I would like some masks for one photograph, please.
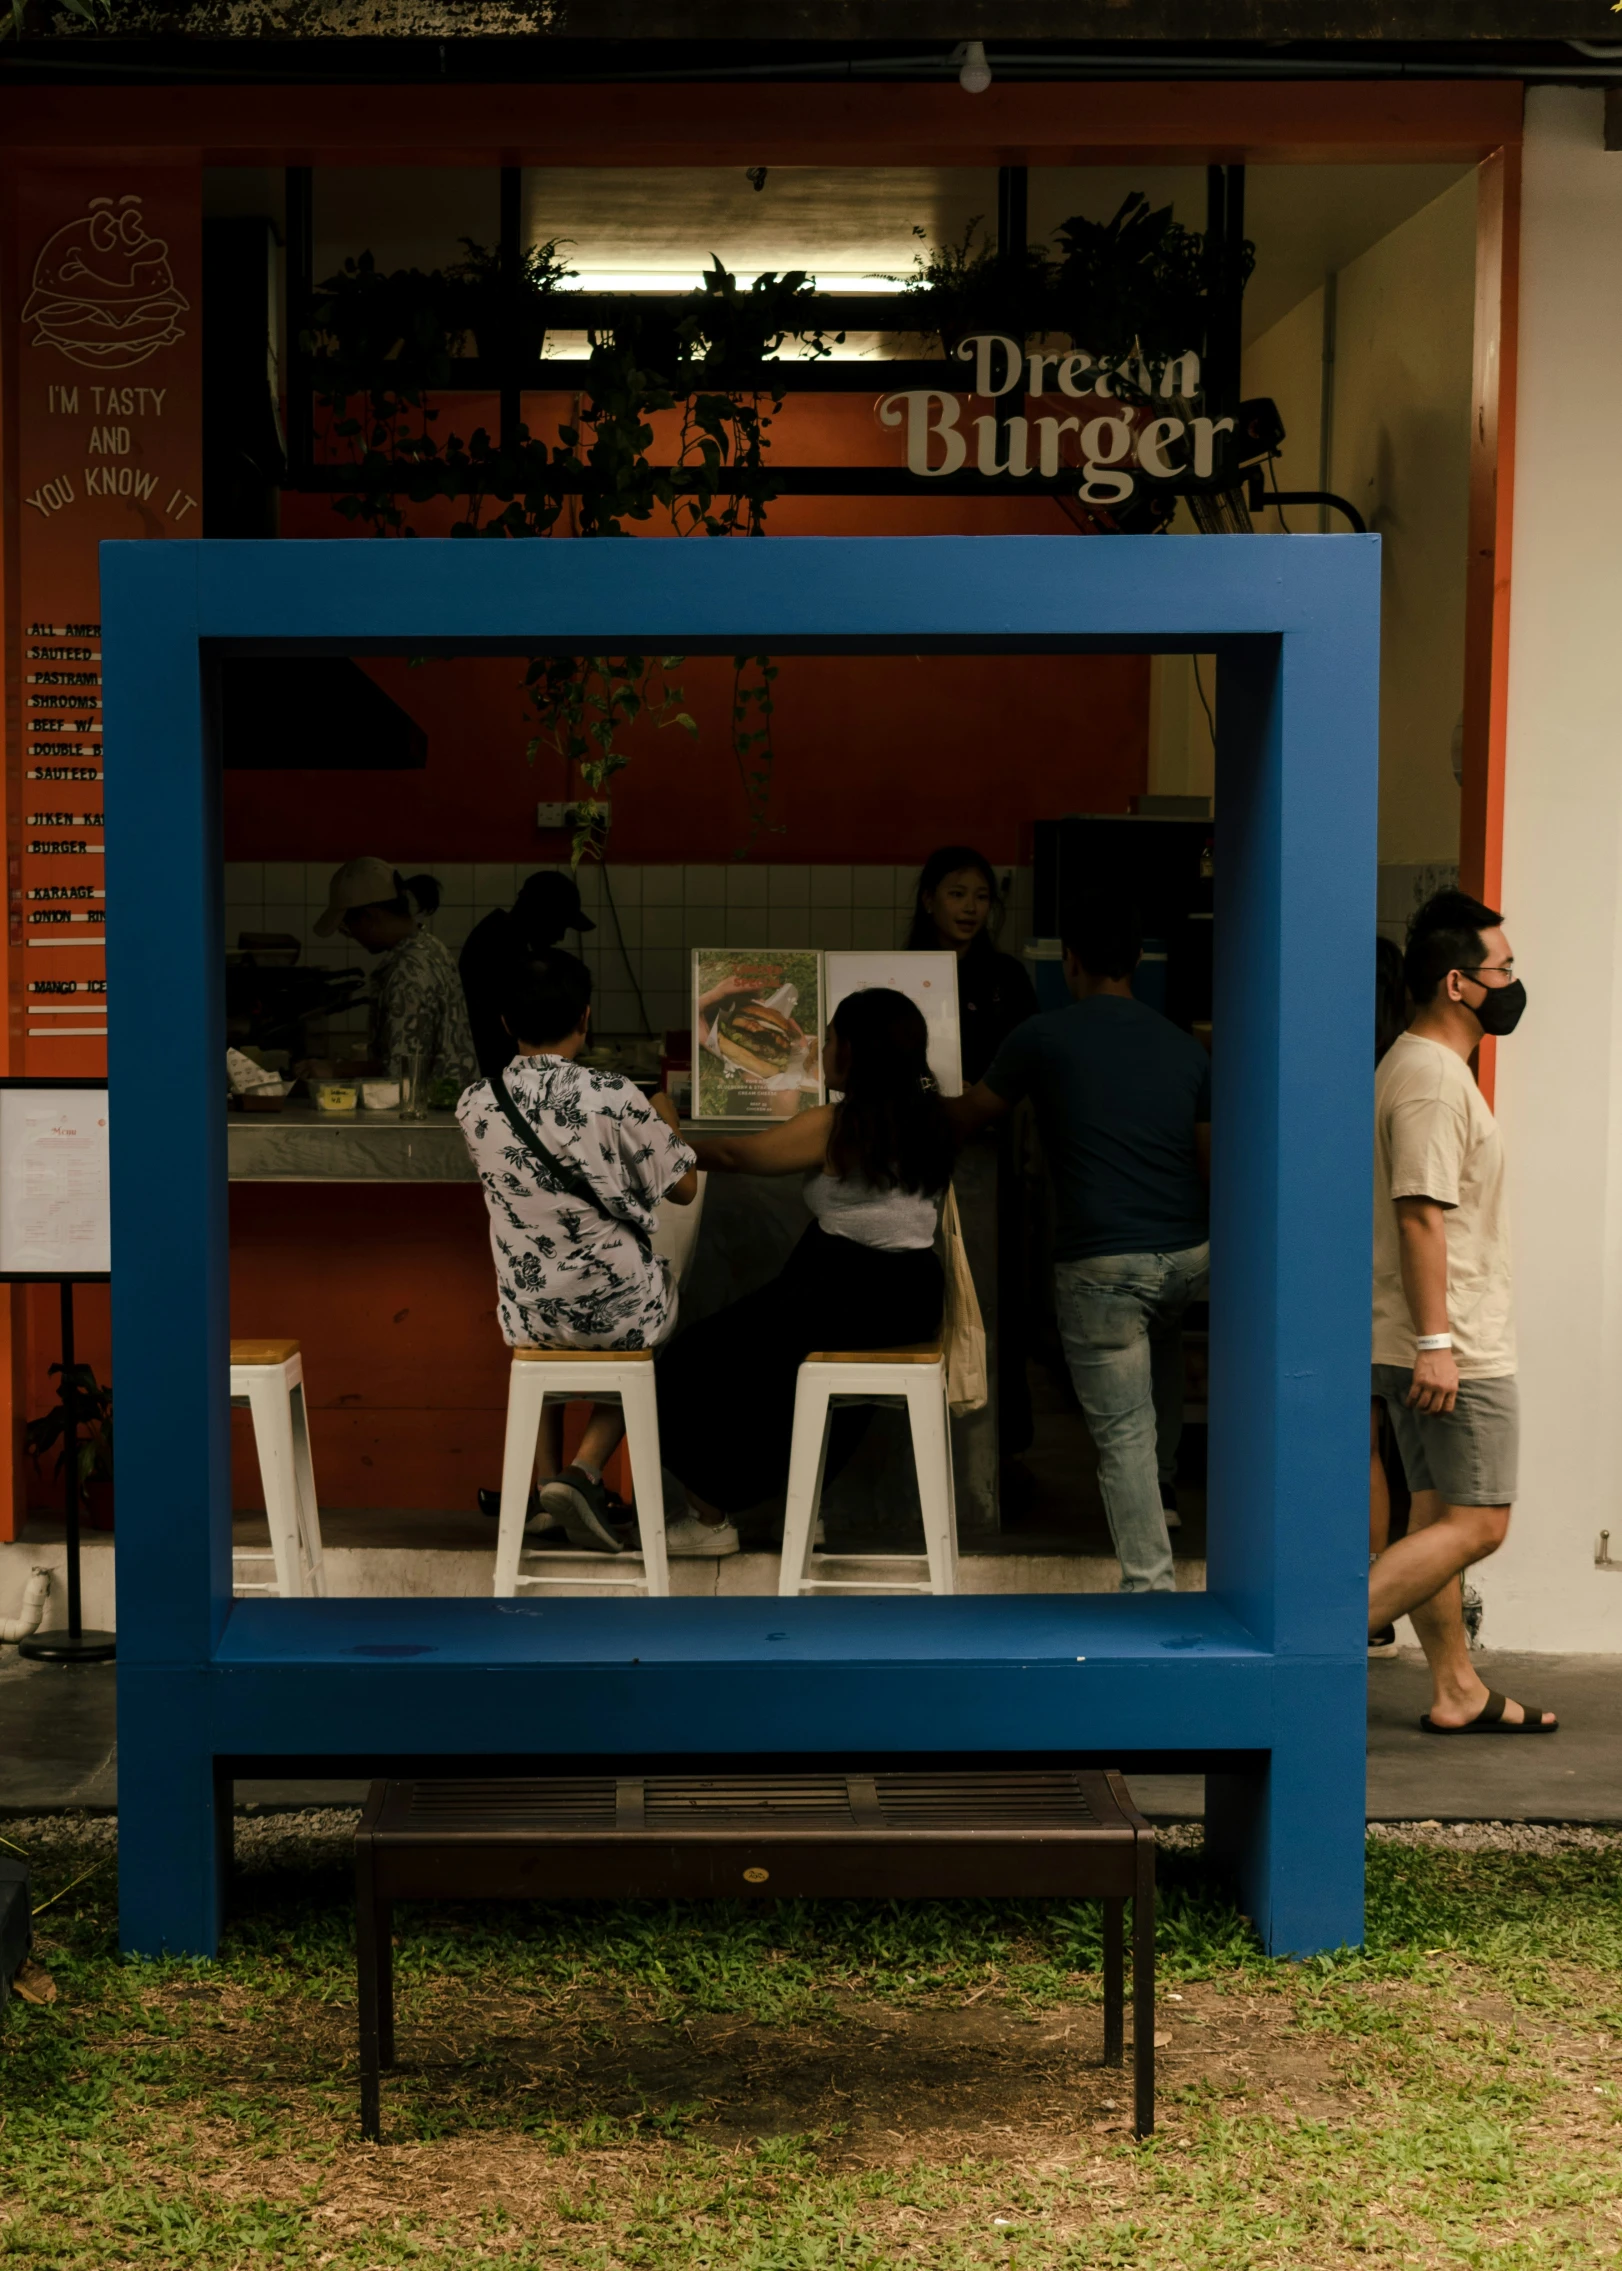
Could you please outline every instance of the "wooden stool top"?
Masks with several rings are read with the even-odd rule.
[[[615,1364],[653,1362],[655,1352],[650,1348],[619,1350],[586,1350],[563,1348],[539,1348],[513,1347],[511,1353],[514,1363],[555,1363],[559,1364],[592,1363]]]
[[[938,1343],[918,1344],[888,1349],[848,1351],[815,1351],[804,1360],[814,1364],[939,1364],[943,1359],[943,1347]]]
[[[299,1355],[301,1344],[297,1339],[233,1339],[230,1343],[230,1362],[233,1367],[280,1367]]]

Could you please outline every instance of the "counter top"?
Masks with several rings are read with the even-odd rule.
[[[397,1109],[327,1115],[308,1105],[289,1104],[279,1113],[228,1113],[228,1169],[231,1180],[302,1182],[365,1181],[474,1183],[477,1179],[454,1113],[439,1110],[422,1119],[403,1119]]]
[[[404,1119],[397,1109],[328,1115],[307,1104],[287,1104],[280,1113],[228,1112],[228,1172],[232,1181],[331,1182],[335,1181],[473,1183],[477,1181],[454,1111],[430,1111],[424,1119]],[[697,1131],[684,1123],[683,1133],[723,1134],[758,1133],[768,1124],[756,1119],[707,1123]]]

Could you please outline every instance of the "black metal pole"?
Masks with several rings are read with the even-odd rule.
[[[500,231],[498,253],[501,293],[503,337],[499,414],[500,444],[504,451],[516,450],[521,419],[521,387],[520,360],[522,329],[520,300],[522,273],[522,168],[506,165],[500,169]]]
[[[287,452],[290,484],[307,478],[314,465],[314,392],[312,367],[301,341],[309,322],[314,285],[313,206],[313,172],[309,167],[288,167],[285,172],[286,236],[287,389]]]
[[[64,1414],[63,1450],[66,1581],[68,1621],[66,1630],[48,1630],[18,1642],[18,1656],[33,1660],[64,1663],[109,1661],[117,1653],[114,1634],[84,1629],[82,1615],[80,1489],[77,1459],[78,1440],[75,1338],[72,1279],[60,1281],[61,1357],[61,1390]]]
[[[71,1279],[60,1284],[61,1373],[64,1410],[64,1504],[66,1539],[66,1567],[69,1637],[77,1643],[83,1636],[80,1555],[80,1492],[77,1459],[77,1427],[73,1290]]]

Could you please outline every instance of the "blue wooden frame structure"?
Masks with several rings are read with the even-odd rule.
[[[112,543],[102,546],[114,1229],[114,1360],[119,1402],[119,1767],[122,1932],[130,1951],[213,1951],[233,1773],[363,1773],[399,1762],[858,1756],[1056,1757],[1206,1770],[1209,1839],[1233,1867],[1266,1946],[1297,1954],[1359,1941],[1363,1922],[1366,1465],[1379,540],[1355,537],[1077,539],[1066,537],[561,543],[389,541]],[[531,652],[1216,651],[1220,691],[1209,1589],[1205,1594],[915,1599],[234,1601],[231,1578],[220,789],[210,727],[212,671],[223,652]],[[1012,673],[1007,743],[986,762],[1018,769],[1017,677]]]

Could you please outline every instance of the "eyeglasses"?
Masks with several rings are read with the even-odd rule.
[[[1514,958],[1502,965],[1482,965],[1473,970],[1460,969],[1458,973],[1466,981],[1483,985],[1483,990],[1495,990],[1484,983],[1489,977],[1503,977],[1506,982],[1513,982],[1515,975]]]

